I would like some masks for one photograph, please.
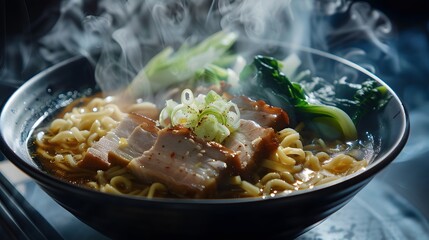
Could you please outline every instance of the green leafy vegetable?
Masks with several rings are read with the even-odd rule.
[[[240,75],[240,80],[243,84],[247,84],[246,91],[253,91],[258,88],[259,96],[269,101],[274,97],[282,100],[284,104],[293,106],[295,113],[302,119],[306,120],[306,122],[317,130],[326,138],[334,138],[341,137],[347,140],[353,140],[357,139],[357,133],[355,125],[349,115],[342,110],[336,107],[319,104],[310,103],[308,98],[304,90],[300,84],[292,82],[284,75],[280,69],[282,68],[282,63],[274,58],[263,56],[256,56],[252,64],[246,66]],[[265,91],[260,91],[260,89],[265,89]]]
[[[368,81],[363,82],[361,88],[357,90],[354,96],[354,103],[355,103],[352,107],[353,112],[351,116],[353,121],[357,124],[363,116],[370,112],[382,109],[387,103],[391,97],[388,93],[386,86],[381,86],[375,81],[371,79],[366,80]]]
[[[262,99],[275,106],[281,107],[287,111],[293,124],[299,119],[317,131],[326,139],[341,138],[348,140],[353,140],[357,138],[356,126],[361,118],[369,112],[380,109],[388,102],[389,98],[387,88],[370,79],[360,85],[346,83],[339,87],[351,88],[355,93],[353,97],[337,97],[331,101],[323,103],[323,99],[316,101],[310,98],[299,83],[290,81],[284,72],[290,75],[295,81],[309,75],[309,71],[297,72],[301,63],[300,59],[295,55],[289,56],[283,62],[271,57],[261,56],[255,56],[252,63],[247,65],[245,59],[228,52],[237,39],[237,34],[220,31],[194,46],[184,44],[176,51],[170,47],[166,48],[150,60],[147,64],[137,75],[125,90],[125,95],[133,98],[142,97],[175,84],[185,82],[191,89],[198,83],[218,84],[222,81],[228,82],[232,90],[243,91],[247,95],[258,99]],[[159,121],[165,125],[171,125],[183,124],[193,129],[196,134],[206,139],[221,142],[235,127],[226,120],[234,113],[239,115],[238,111],[228,111],[235,106],[217,98],[212,100],[224,108],[216,108],[211,102],[206,106],[202,104],[200,95],[195,100],[189,89],[182,99],[182,103],[177,103],[169,99]],[[207,99],[213,98],[213,93],[208,93]]]
[[[199,71],[210,64],[215,63],[219,65],[230,63],[234,57],[233,55],[226,53],[235,42],[237,38],[237,34],[232,32],[227,32],[221,31],[214,34],[195,46],[191,47],[186,44],[182,45],[175,53],[173,48],[169,47],[166,48],[151,59],[141,71],[136,76],[129,85],[126,90],[126,94],[131,97],[141,97],[169,86],[173,84],[182,82],[190,79]]]

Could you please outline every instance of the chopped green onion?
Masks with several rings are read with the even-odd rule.
[[[160,112],[159,122],[161,126],[165,127],[178,126],[178,125],[189,128],[199,137],[207,141],[215,141],[220,143],[239,127],[240,113],[236,104],[223,98],[215,92],[211,90],[207,95],[199,94],[196,98],[190,89],[186,89],[182,91],[181,98],[181,104],[171,100],[166,101],[166,107]]]

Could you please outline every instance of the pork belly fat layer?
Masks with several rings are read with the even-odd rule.
[[[213,195],[219,182],[226,172],[229,164],[237,160],[234,152],[214,142],[206,142],[197,138],[189,129],[177,127],[172,129],[164,129],[160,131],[154,146],[140,157],[132,160],[128,166],[131,171],[138,177],[146,182],[160,182],[167,186],[171,192],[184,197],[201,198]]]
[[[133,114],[129,114],[128,116],[123,119],[117,127],[104,136],[97,142],[93,146],[88,149],[83,159],[77,163],[77,167],[93,170],[107,170],[111,163],[108,160],[108,152],[118,148],[119,146],[119,140],[122,138],[127,138],[133,131],[136,127],[146,121],[145,117]]]
[[[117,148],[111,150],[108,154],[108,160],[110,163],[126,167],[130,161],[134,158],[141,156],[145,151],[150,149],[154,143],[156,139],[159,130],[156,126],[155,120],[147,119],[147,120],[135,128],[131,134],[126,140],[125,146],[120,146]]]

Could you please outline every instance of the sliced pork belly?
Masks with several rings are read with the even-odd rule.
[[[159,129],[156,125],[156,122],[148,118],[144,122],[135,128],[131,134],[127,139],[124,144],[120,144],[117,148],[112,149],[108,154],[108,161],[113,164],[119,165],[124,167],[134,158],[141,156],[145,151],[150,149],[156,140]]]
[[[141,157],[133,159],[128,166],[131,171],[138,177],[144,181],[149,183],[154,182],[160,182],[167,186],[171,192],[183,197],[201,198],[211,196],[216,190],[218,184],[228,171],[227,169],[229,164],[236,164],[237,159],[234,152],[214,142],[206,142],[198,138],[187,128],[176,127],[163,129],[159,132],[158,137],[153,147],[144,153]]]
[[[260,100],[256,101],[244,96],[240,96],[238,97],[234,97],[231,101],[237,104],[240,111],[241,119],[253,120],[254,121],[263,127],[272,127],[274,130],[279,131],[289,126],[289,116],[285,111],[280,108],[269,105],[264,101]]]
[[[118,148],[120,143],[121,138],[126,138],[133,132],[136,127],[146,121],[146,117],[135,114],[130,114],[124,118],[116,128],[108,133],[104,136],[97,142],[93,144],[93,146],[88,149],[83,159],[77,163],[77,167],[84,168],[94,170],[106,170],[110,166],[110,162],[108,160],[108,152]]]
[[[271,128],[266,128],[262,127],[254,121],[241,119],[239,129],[233,133],[227,138],[225,139],[224,146],[236,152],[239,159],[238,164],[234,166],[236,173],[245,178],[250,177],[250,173],[259,163],[263,157],[267,157],[278,147],[278,142],[274,130]]]

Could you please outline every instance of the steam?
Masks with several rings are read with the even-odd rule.
[[[221,29],[239,32],[241,38],[248,39],[262,43],[267,42],[310,47],[329,52],[352,61],[384,78],[399,71],[398,54],[393,46],[394,28],[387,16],[373,8],[367,3],[344,0],[288,0],[282,1],[266,0],[244,1],[219,0],[209,1],[190,0],[172,1],[104,0],[100,1],[71,0],[62,2],[60,18],[50,32],[37,42],[39,66],[40,70],[48,66],[75,55],[86,56],[96,67],[96,79],[102,90],[108,91],[126,86],[143,67],[150,58],[166,46],[178,47],[184,42],[194,43]],[[23,62],[32,62],[28,48],[18,47]],[[13,67],[0,71],[0,76],[9,75],[15,71]],[[424,151],[422,146],[418,151]]]
[[[248,37],[252,39],[259,39],[269,37],[276,40],[282,40],[292,39],[286,34],[298,31],[290,24],[293,19],[292,4],[291,0],[285,1],[238,1],[230,3],[229,1],[219,1],[218,6],[218,10],[221,17],[220,20],[220,24],[223,29],[228,29],[235,28],[236,31],[242,28],[242,32]],[[296,36],[303,35],[300,33],[294,35]],[[284,26],[285,22],[287,26]]]
[[[221,29],[239,32],[241,37],[255,41],[312,47],[338,55],[353,61],[376,73],[375,61],[396,59],[387,41],[392,28],[388,18],[380,12],[373,9],[366,3],[354,3],[344,0],[319,1],[305,0],[267,1],[231,1],[227,0],[203,1],[194,0],[186,1],[139,1],[135,0],[123,1],[106,0],[98,1],[71,0],[62,2],[60,17],[53,29],[39,41],[41,57],[48,63],[54,63],[75,55],[86,56],[96,67],[96,79],[102,90],[107,91],[123,87],[128,84],[151,57],[162,49],[168,46],[178,47],[184,42],[194,43]]]

